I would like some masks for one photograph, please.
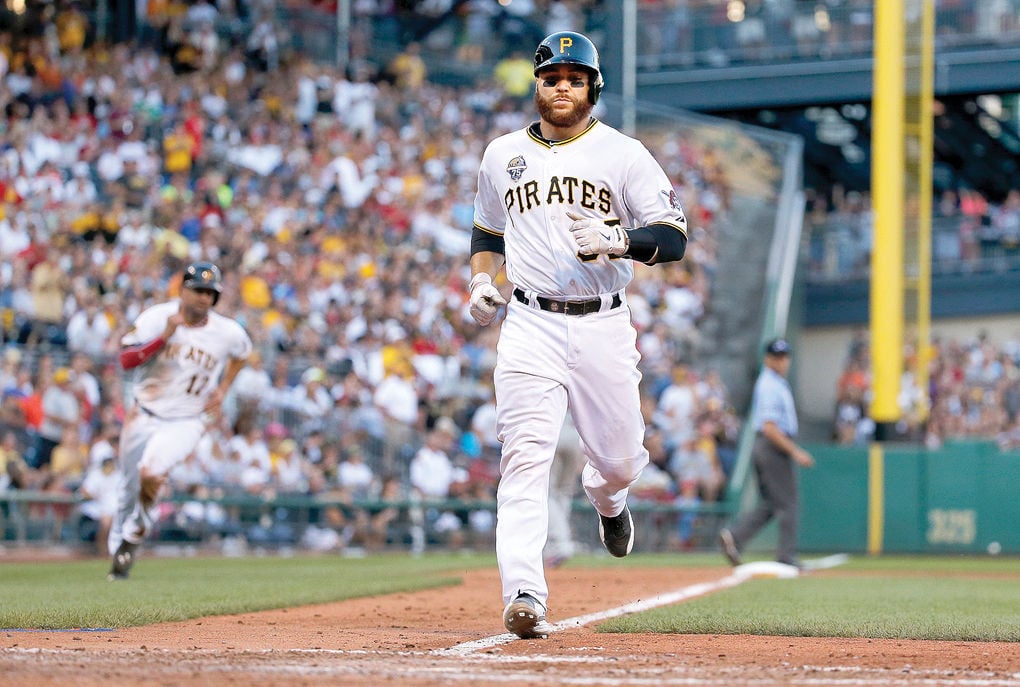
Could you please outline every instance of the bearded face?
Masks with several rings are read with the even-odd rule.
[[[536,108],[542,119],[558,128],[570,128],[589,119],[593,106],[588,99],[589,77],[587,73],[563,66],[544,71],[539,76],[534,96]]]

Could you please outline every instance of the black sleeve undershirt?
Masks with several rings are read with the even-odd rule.
[[[474,225],[472,232],[471,243],[471,254],[482,252],[493,252],[501,255],[505,255],[505,245],[503,236],[493,234],[485,231]]]
[[[653,224],[649,226],[628,230],[630,245],[629,252],[625,257],[648,264],[676,261],[682,259],[685,253],[687,238],[684,234],[673,226],[662,224]],[[473,228],[471,242],[471,254],[482,252],[492,252],[505,255],[504,238],[476,227]]]
[[[628,252],[625,256],[642,263],[649,264],[677,261],[684,257],[687,243],[687,236],[675,227],[664,224],[652,224],[647,226],[628,230],[630,244]]]

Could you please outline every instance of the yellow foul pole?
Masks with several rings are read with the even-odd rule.
[[[903,367],[904,237],[904,62],[904,0],[875,0],[875,13],[871,180],[874,220],[871,265],[870,300],[870,337],[873,395],[870,414],[877,426],[876,439],[887,438],[894,423],[899,419],[898,394]]]
[[[934,99],[934,43],[935,13],[934,4],[921,0],[920,41],[919,108],[919,166],[918,179],[919,191],[918,246],[919,266],[917,296],[917,366],[915,374],[918,386],[923,393],[922,419],[927,420],[928,410],[929,365],[933,356],[931,349],[931,270],[932,248],[932,181],[934,137],[933,103]]]

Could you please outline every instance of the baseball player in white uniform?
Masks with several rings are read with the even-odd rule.
[[[479,170],[471,254],[470,312],[479,325],[490,325],[503,305],[508,305],[498,344],[495,377],[498,435],[503,444],[497,502],[496,552],[501,576],[505,628],[522,638],[547,637],[547,589],[542,554],[548,531],[548,494],[551,464],[568,407],[580,437],[585,460],[581,482],[598,515],[601,540],[612,556],[627,556],[634,542],[633,522],[626,501],[629,488],[648,461],[639,397],[639,355],[625,295],[635,260],[649,264],[682,259],[687,246],[687,221],[668,177],[642,144],[590,116],[604,84],[596,49],[589,39],[575,32],[557,32],[542,40],[535,54],[535,102],[541,119],[525,129],[496,138],[488,145]],[[504,266],[510,287],[504,297],[492,281]]]
[[[120,455],[122,478],[116,517],[108,540],[112,561],[109,580],[127,579],[138,549],[152,525],[158,495],[170,471],[193,451],[209,424],[216,421],[227,390],[253,350],[251,340],[241,324],[212,310],[223,288],[219,267],[207,262],[195,262],[186,267],[179,299],[155,305],[140,313],[129,331],[122,337],[120,358],[123,369],[134,371],[133,390],[134,402],[120,435]]]

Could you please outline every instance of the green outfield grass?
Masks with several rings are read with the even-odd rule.
[[[637,632],[888,638],[967,641],[1020,641],[1020,559],[993,557],[930,557],[888,556],[878,558],[858,557],[833,570],[807,574],[794,579],[753,579],[737,586],[684,603],[615,619],[599,625],[599,632]]]
[[[459,584],[463,570],[495,566],[493,555],[429,555],[417,558],[394,554],[355,559],[331,556],[240,558],[141,558],[127,583],[108,583],[105,578],[108,562],[101,560],[31,563],[0,563],[0,628],[117,628],[212,615],[248,612]],[[790,580],[756,579],[688,602],[608,621],[599,625],[599,631],[895,638],[959,640],[1020,641],[1020,559],[1009,557],[860,557],[839,567]],[[566,563],[569,567],[715,567],[720,579],[730,573],[718,554],[638,555],[619,560],[600,555],[578,557]]]
[[[126,582],[106,582],[108,560],[0,564],[0,628],[117,628],[221,614],[229,614],[336,601],[352,598],[460,584],[459,572],[472,568],[495,565],[494,556],[429,556],[414,558],[404,555],[383,555],[357,559],[334,556],[307,556],[251,558],[170,558],[142,557]]]

